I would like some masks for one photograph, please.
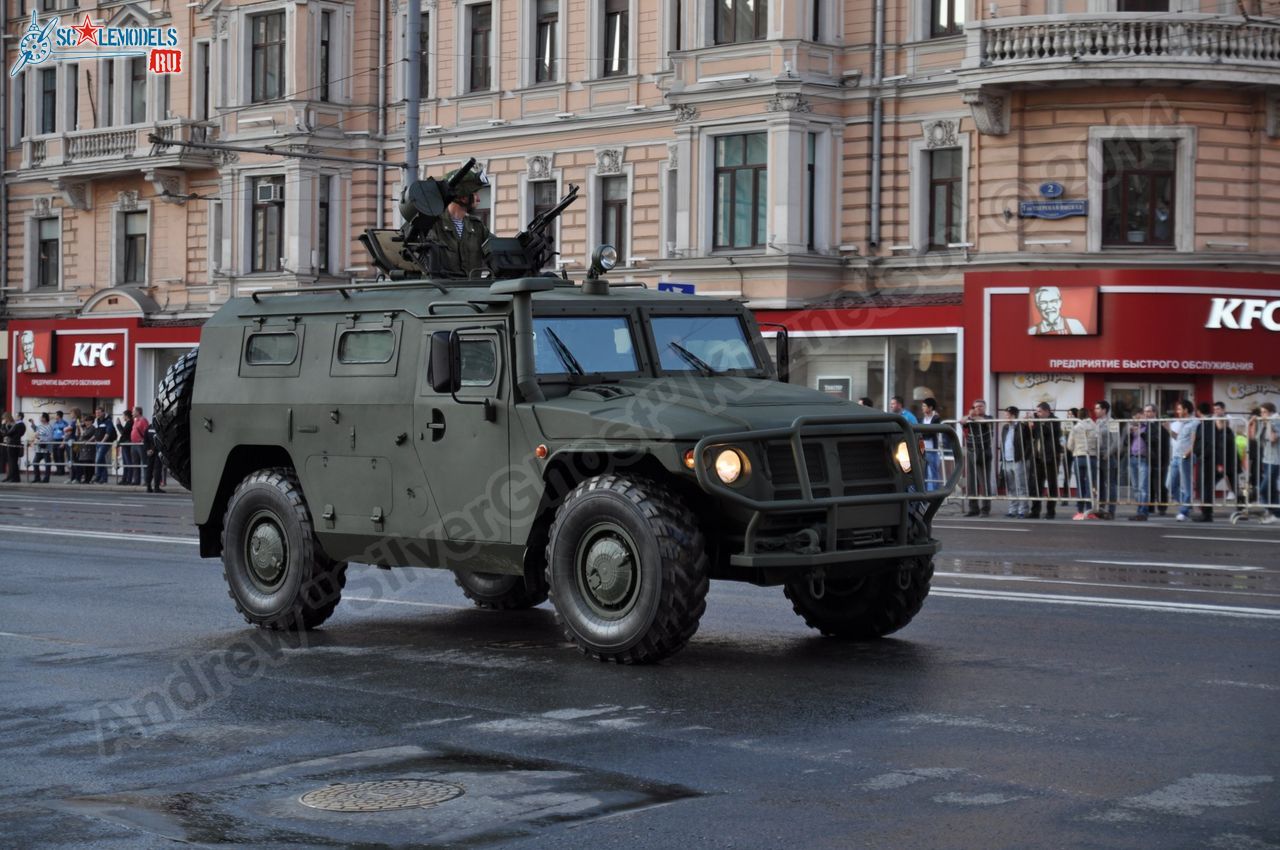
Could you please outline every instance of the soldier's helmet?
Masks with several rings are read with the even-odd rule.
[[[482,168],[476,167],[466,174],[455,188],[458,193],[464,195],[477,194],[490,185],[487,175]],[[452,179],[459,169],[455,169],[445,174],[443,179],[447,182]]]

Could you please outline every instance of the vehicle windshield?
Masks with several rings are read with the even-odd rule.
[[[606,373],[637,373],[639,368],[629,323],[625,316],[565,316],[561,317],[534,317],[536,372],[541,375],[576,375]]]
[[[760,368],[739,316],[734,315],[685,315],[668,317],[654,316],[650,320],[661,368],[668,372],[692,372],[707,375],[737,372],[755,372]]]

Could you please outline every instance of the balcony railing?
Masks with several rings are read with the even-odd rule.
[[[208,152],[167,147],[152,157],[152,146],[148,138],[152,133],[167,139],[198,141],[212,140],[213,132],[206,123],[180,119],[152,124],[78,131],[24,140],[25,165],[42,173],[56,171],[60,173],[79,172],[90,166],[89,173],[114,173],[137,169],[145,163],[161,167],[208,167],[212,161]]]
[[[1280,85],[1280,24],[1235,17],[1194,14],[1113,13],[1105,15],[1061,15],[987,20],[967,25],[968,44],[961,76],[962,87],[1067,81],[1117,80],[1148,77],[1186,81]]]

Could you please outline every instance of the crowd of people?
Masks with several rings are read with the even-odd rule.
[[[90,415],[83,413],[80,408],[72,408],[68,414],[60,410],[24,420],[7,412],[0,414],[0,441],[3,445],[3,482],[20,483],[24,461],[32,483],[50,483],[54,477],[66,476],[66,483],[91,484],[108,484],[113,470],[120,469],[118,486],[146,486],[146,491],[162,493],[165,476],[163,455],[154,429],[139,406],[114,419],[101,406]]]
[[[1263,403],[1246,417],[1230,418],[1223,402],[1194,404],[1185,398],[1175,404],[1173,418],[1162,418],[1152,404],[1125,420],[1113,419],[1110,402],[1101,399],[1090,409],[1070,409],[1066,418],[1060,419],[1046,402],[1024,416],[1015,405],[1004,408],[998,420],[988,416],[985,401],[977,400],[957,424],[965,445],[964,506],[966,516],[988,516],[1002,483],[1010,517],[1054,519],[1057,505],[1075,495],[1075,520],[1117,518],[1122,474],[1127,481],[1131,521],[1145,521],[1153,514],[1174,510],[1177,521],[1212,522],[1216,503],[1228,503],[1236,510],[1252,504],[1262,510],[1261,522],[1272,523],[1280,519],[1280,420],[1273,402]],[[929,479],[940,479],[931,462]],[[942,449],[935,446],[926,448],[941,457]]]

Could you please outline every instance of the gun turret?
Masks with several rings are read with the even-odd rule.
[[[579,186],[571,184],[567,193],[555,206],[540,213],[515,237],[489,237],[484,246],[486,259],[494,278],[505,279],[539,274],[551,261],[556,252],[552,228],[555,221],[567,207],[578,198]]]

